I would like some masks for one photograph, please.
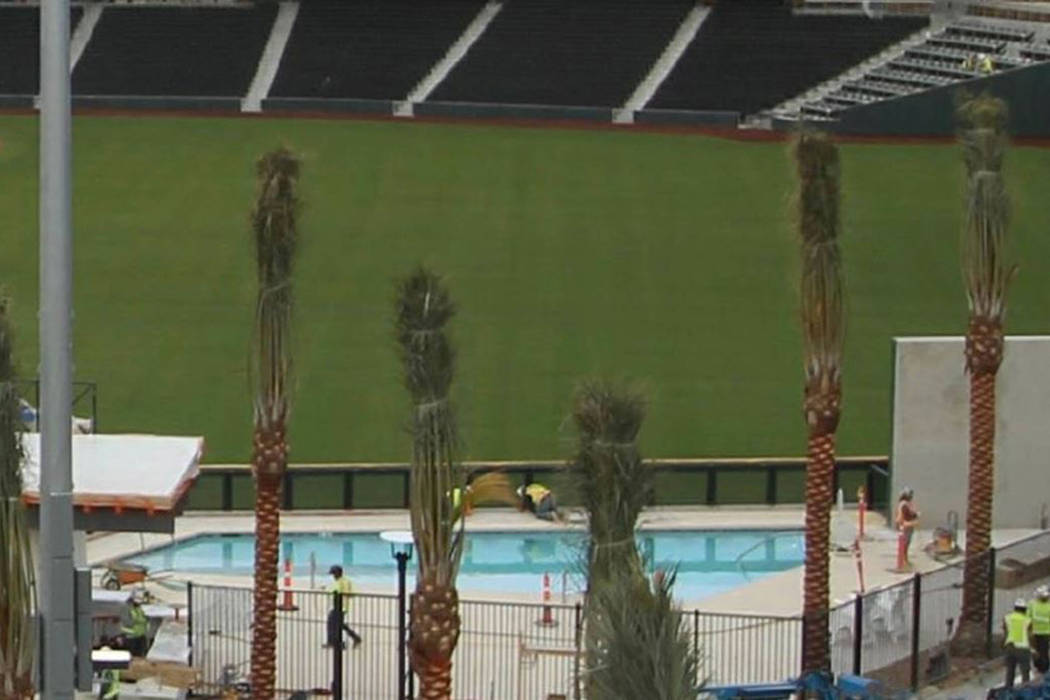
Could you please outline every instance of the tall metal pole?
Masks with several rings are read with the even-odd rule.
[[[40,149],[40,295],[41,411],[40,606],[44,637],[41,676],[44,680],[43,699],[62,700],[74,698],[74,591],[71,444],[72,378],[72,346],[71,111],[69,47],[70,35],[70,0],[41,0]]]
[[[395,552],[398,574],[398,700],[406,700],[406,576],[407,561],[410,555],[406,552]]]

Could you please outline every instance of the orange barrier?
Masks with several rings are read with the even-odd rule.
[[[551,586],[549,573],[544,572],[542,583],[542,592],[543,612],[542,617],[536,624],[543,626],[556,626],[557,622],[554,620],[551,605],[550,607],[551,597]]]
[[[858,489],[858,537],[862,540],[865,536],[865,519],[867,503],[866,502],[866,492],[863,486]]]
[[[293,612],[299,609],[294,603],[292,587],[292,581],[293,565],[290,558],[286,558],[284,564],[284,587],[282,603],[278,606],[278,610],[285,611],[289,611]]]

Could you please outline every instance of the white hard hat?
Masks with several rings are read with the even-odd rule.
[[[1014,607],[1018,609],[1023,609],[1027,608],[1027,601],[1022,598],[1015,599]]]
[[[1041,598],[1045,598],[1050,597],[1050,588],[1046,585],[1042,585],[1036,589],[1035,593],[1037,597]]]

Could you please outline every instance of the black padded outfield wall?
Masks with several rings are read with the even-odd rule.
[[[838,133],[860,135],[913,136],[940,136],[954,134],[956,130],[955,107],[960,91],[965,90],[974,93],[987,91],[1006,100],[1010,108],[1010,134],[1020,137],[1050,137],[1050,63],[1043,63],[891,100],[851,108],[842,112],[838,122],[829,122],[825,127]]]

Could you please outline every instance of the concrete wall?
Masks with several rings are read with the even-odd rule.
[[[892,493],[896,495],[903,486],[914,487],[924,529],[945,523],[949,511],[957,511],[961,527],[965,522],[968,473],[969,380],[964,371],[964,341],[962,337],[895,338],[892,463]],[[1007,337],[1004,361],[997,378],[997,407],[994,522],[996,528],[1026,528],[1039,527],[1042,507],[1050,501],[1050,336]]]

